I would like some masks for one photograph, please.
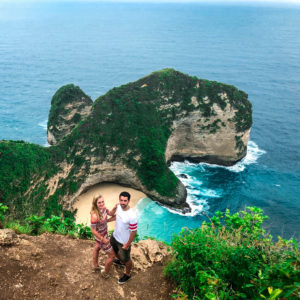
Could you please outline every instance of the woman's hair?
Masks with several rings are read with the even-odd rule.
[[[99,196],[94,196],[92,203],[91,212],[90,210],[91,216],[94,212],[96,214],[99,220],[99,222],[102,218],[103,217],[102,210],[100,212],[97,206],[97,203],[98,199],[103,198],[103,196],[101,195],[97,195]]]

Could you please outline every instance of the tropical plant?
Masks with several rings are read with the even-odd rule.
[[[32,230],[32,228],[28,223],[22,224],[21,225],[20,221],[11,221],[5,224],[7,226],[4,226],[13,230],[18,234],[31,234]]]
[[[225,213],[217,212],[210,222],[204,222],[201,228],[190,230],[186,228],[174,237],[171,245],[173,260],[166,266],[165,273],[178,284],[181,297],[186,294],[189,299],[275,299],[281,298],[298,299],[300,290],[300,272],[299,268],[300,260],[298,246],[296,240],[286,240],[279,238],[278,243],[273,243],[271,235],[267,235],[261,225],[266,218],[262,213],[261,209],[254,207],[248,207],[244,210],[231,215],[228,209]]]
[[[87,226],[83,224],[77,224],[76,227],[77,225],[78,234],[79,238],[84,239],[91,239],[93,237],[90,227]]]
[[[38,234],[41,227],[44,223],[45,219],[45,216],[40,216],[32,215],[24,220],[28,222],[28,224],[32,226],[32,232],[30,232],[34,235],[36,235]]]
[[[2,223],[4,219],[4,215],[6,211],[6,210],[9,208],[1,203],[0,204],[0,228],[3,227]]]

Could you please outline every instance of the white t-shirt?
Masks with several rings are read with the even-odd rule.
[[[113,235],[114,237],[119,243],[124,244],[128,242],[131,232],[137,230],[137,219],[136,214],[132,208],[127,209],[129,210],[124,211],[119,204],[116,211],[116,224],[115,229]]]

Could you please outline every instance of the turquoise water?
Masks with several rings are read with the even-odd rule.
[[[167,241],[184,226],[197,228],[206,217],[202,213],[212,214],[217,210],[229,209],[236,212],[248,205],[260,206],[270,218],[265,227],[274,235],[294,236],[300,239],[300,201],[299,197],[300,167],[300,133],[299,129],[300,103],[300,7],[240,5],[175,4],[62,3],[19,3],[11,1],[0,3],[0,139],[26,140],[46,146],[46,127],[51,97],[60,86],[69,83],[77,84],[94,99],[114,87],[137,79],[159,69],[171,67],[191,75],[232,84],[247,92],[253,105],[253,125],[248,157],[233,169],[201,164],[173,164],[172,168],[176,174],[187,174],[188,178],[183,182],[188,188],[188,201],[193,209],[189,216],[181,216],[152,202],[139,203],[139,230],[141,235],[154,236]]]

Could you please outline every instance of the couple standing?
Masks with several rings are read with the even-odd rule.
[[[116,204],[112,210],[108,210],[105,206],[104,199],[101,195],[94,198],[93,200],[91,212],[91,230],[94,236],[95,236],[96,244],[93,251],[93,259],[94,269],[100,269],[98,262],[99,252],[101,248],[106,252],[108,256],[105,263],[105,268],[100,272],[104,278],[108,278],[110,268],[113,262],[118,265],[125,265],[125,274],[119,279],[118,283],[123,284],[131,278],[131,272],[133,264],[130,256],[131,244],[137,232],[137,218],[135,212],[130,208],[129,204],[131,195],[127,192],[122,192],[119,196],[119,204]],[[110,239],[108,238],[107,222],[114,221],[116,221],[115,229]],[[118,259],[114,259],[117,255]],[[112,216],[109,219],[108,216]]]

